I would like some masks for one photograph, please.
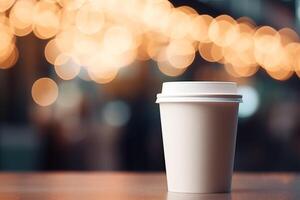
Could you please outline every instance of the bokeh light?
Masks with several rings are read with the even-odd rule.
[[[105,123],[111,126],[116,127],[121,127],[125,125],[129,121],[131,113],[130,114],[130,109],[127,103],[122,101],[112,101],[103,106],[102,117]]]
[[[201,56],[201,57],[207,61],[211,62],[215,62],[220,61],[223,57],[223,49],[219,46],[213,43],[204,43],[199,45],[198,49]]]
[[[158,61],[157,64],[160,71],[164,74],[168,76],[175,77],[179,76],[185,72],[186,68],[176,68],[171,65],[168,61]]]
[[[30,0],[9,0],[0,2],[0,63],[2,69],[10,68],[17,62],[18,52],[15,42],[15,36],[25,36],[33,32],[39,39],[51,39],[45,47],[44,52],[47,61],[55,66],[55,70],[58,76],[66,81],[76,77],[80,70],[79,64],[87,70],[91,80],[100,83],[109,83],[116,77],[119,69],[135,62],[135,60],[144,61],[152,59],[158,62],[157,66],[161,72],[169,76],[180,76],[193,62],[196,55],[200,55],[205,61],[222,63],[229,74],[236,77],[251,77],[262,67],[267,74],[274,79],[283,81],[289,79],[295,73],[299,76],[299,62],[296,58],[299,52],[299,35],[293,30],[289,28],[284,28],[277,30],[269,26],[257,27],[254,21],[247,17],[235,19],[228,15],[222,15],[215,17],[204,14],[198,14],[196,10],[188,6],[174,7],[171,2],[165,0],[149,1],[127,0],[122,2],[114,0],[109,1],[97,0],[44,0],[40,1]],[[60,66],[56,60],[61,60],[62,55],[67,55],[77,62],[73,67]]]
[[[39,105],[42,106],[48,106],[54,103],[56,100],[58,96],[58,87],[57,85],[52,79],[48,78],[41,78],[37,80],[33,84],[31,92],[33,100]]]
[[[71,56],[67,54],[60,54],[55,60],[54,66],[56,74],[61,78],[64,80],[70,80],[74,78],[79,74],[80,70],[80,65],[78,60],[76,60],[76,58]]]
[[[10,29],[6,25],[0,24],[0,58],[0,62],[2,62],[6,60],[11,54],[13,51],[15,47],[15,38]]]
[[[0,69],[8,69],[14,66],[16,63],[19,57],[19,52],[17,48],[13,45],[12,47],[12,51],[8,54],[7,55],[9,56],[5,57],[7,56],[0,57]]]
[[[34,28],[33,26],[33,31],[36,36],[41,39],[48,39],[56,35],[58,32],[60,28],[60,15],[61,13],[58,5],[53,2],[49,1],[39,1],[35,6],[33,12],[33,22]]]
[[[83,33],[88,34],[92,34],[96,33],[101,29],[104,24],[104,17],[105,17],[102,11],[97,9],[90,4],[85,4],[78,12],[76,18],[76,25],[79,30]]]
[[[177,9],[173,9],[172,12],[169,17],[168,24],[168,34],[171,39],[181,39],[186,38],[189,34],[189,30],[191,25],[191,18],[185,13]]]
[[[18,0],[14,5],[9,14],[10,25],[11,25],[13,31],[16,36],[24,36],[30,33],[31,33],[32,29],[33,17],[33,12],[35,4],[34,5],[35,1],[31,0]]]
[[[211,41],[209,38],[208,33],[210,25],[213,19],[211,16],[207,15],[200,15],[195,17],[194,17],[192,22],[191,31],[190,33],[193,39],[200,42],[204,43],[208,42],[212,42]]]
[[[281,42],[284,46],[289,44],[290,43],[295,42],[299,42],[299,37],[297,33],[293,30],[289,28],[283,28],[278,31],[278,32],[281,38]]]
[[[49,63],[54,65],[56,59],[61,53],[62,55],[62,53],[58,47],[58,46],[55,40],[53,39],[49,41],[46,45],[44,50],[44,54],[46,59]]]
[[[132,34],[129,29],[123,26],[111,26],[105,31],[103,41],[103,46],[104,50],[114,55],[119,55],[124,53],[130,50],[135,47],[133,35]]]
[[[97,83],[101,84],[105,84],[110,82],[117,76],[119,69],[113,66],[107,66],[100,63],[99,62],[97,66],[96,64],[94,65],[89,67],[88,69],[88,73],[91,79]]]
[[[277,80],[283,81],[289,79],[293,74],[295,72],[290,69],[286,67],[284,68],[280,67],[282,68],[277,68],[277,70],[275,71],[267,71],[268,74],[273,78]]]
[[[195,50],[192,44],[187,40],[174,40],[170,42],[166,50],[166,54],[168,62],[175,68],[185,68],[189,66],[193,61],[195,57]]]
[[[238,89],[238,94],[241,94],[243,97],[243,103],[240,104],[239,109],[239,114],[238,112],[239,117],[244,118],[246,118],[252,116],[258,109],[260,101],[258,92],[257,91],[254,87],[244,85],[246,86],[239,86]]]
[[[223,47],[224,46],[228,46],[235,42],[238,37],[239,31],[237,24],[236,26],[236,22],[234,19],[227,15],[221,15],[217,17],[211,22],[211,23],[209,27],[208,35],[211,41],[212,41],[218,45]]]

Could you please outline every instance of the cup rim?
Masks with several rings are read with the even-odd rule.
[[[226,97],[217,97],[207,96],[203,97],[197,96],[193,96],[195,97],[165,97],[157,98],[156,103],[160,104],[161,103],[189,103],[187,102],[195,103],[199,102],[206,103],[241,103],[243,102],[241,97],[230,97],[232,98]]]
[[[183,83],[200,84],[230,84],[237,85],[237,83],[232,81],[166,81],[168,82],[163,82],[163,84],[170,84],[174,83],[173,84]]]
[[[157,94],[157,98],[156,103],[165,102],[197,102],[195,101],[203,102],[207,101],[208,102],[242,102],[242,95],[237,93],[237,83],[228,81],[173,81],[169,82],[164,82],[163,84],[161,93]]]
[[[233,93],[200,93],[183,93],[171,94],[167,94],[159,93],[158,95],[157,93],[157,98],[165,98],[182,97],[202,97],[219,98],[242,98],[242,96],[241,94]]]

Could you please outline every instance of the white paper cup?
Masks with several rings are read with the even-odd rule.
[[[157,95],[157,102],[160,106],[160,110],[163,140],[165,159],[168,188],[169,192],[198,193],[210,193],[229,192],[231,189],[231,180],[233,168],[236,134],[238,107],[242,97],[237,94],[237,87],[235,83],[229,82],[168,82],[163,84],[162,93]]]

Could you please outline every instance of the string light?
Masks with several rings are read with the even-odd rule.
[[[236,20],[227,15],[221,15],[214,18],[209,15],[198,14],[193,8],[187,6],[175,7],[167,0],[146,1],[132,0],[112,0],[108,1],[102,0],[43,0],[39,1],[31,0],[9,0],[0,2],[0,65],[2,70],[12,67],[18,60],[18,51],[15,46],[15,36],[24,36],[32,32],[40,39],[50,39],[45,48],[45,56],[48,62],[54,65],[57,75],[63,79],[68,80],[75,77],[80,71],[79,63],[86,69],[92,80],[98,83],[107,83],[113,80],[121,67],[128,66],[136,60],[144,60],[152,59],[158,62],[159,70],[169,76],[176,76],[181,74],[193,63],[197,50],[202,58],[210,62],[218,62],[224,65],[227,72],[236,77],[248,77],[254,75],[261,66],[271,77],[278,80],[286,80],[294,74],[300,75],[300,62],[296,59],[300,49],[299,37],[295,31],[289,28],[283,28],[278,31],[268,26],[257,27],[251,19],[243,17]],[[72,72],[56,63],[59,55],[68,55],[78,62],[73,63]]]
[[[283,28],[278,31],[268,26],[261,27],[256,30],[254,22],[250,18],[243,17],[236,20],[227,15],[221,15],[215,18],[208,15],[199,15],[192,7],[184,6],[176,8],[167,0],[149,1],[123,0],[125,2],[96,0],[77,0],[73,1],[65,0],[47,1],[22,0],[18,1],[10,0],[0,4],[0,11],[9,13],[9,21],[4,15],[0,16],[0,25],[10,30],[2,33],[3,38],[12,38],[26,35],[33,31],[36,36],[41,39],[54,38],[45,46],[45,57],[49,63],[54,64],[55,60],[60,53],[70,54],[86,67],[90,64],[89,57],[96,57],[101,51],[105,56],[100,56],[105,60],[100,63],[106,63],[109,69],[112,65],[115,69],[131,64],[136,59],[142,60],[153,59],[159,62],[167,62],[172,68],[186,68],[194,62],[195,50],[199,50],[200,55],[209,62],[218,62],[234,68],[238,77],[251,76],[257,71],[257,66],[263,67],[271,77],[281,80],[285,80],[295,71],[298,75],[300,71],[292,59],[295,53],[293,48],[285,48],[292,43],[298,43],[299,37],[296,32],[288,28]],[[1,48],[0,53],[12,51],[13,39],[5,39]],[[279,73],[288,75],[282,77],[275,74]],[[2,62],[9,56],[1,56]],[[195,45],[200,47],[194,50]],[[108,58],[112,58],[110,62]]]

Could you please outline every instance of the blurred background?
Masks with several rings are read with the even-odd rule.
[[[162,83],[166,81],[202,80],[234,81],[239,84],[239,92],[244,95],[244,103],[240,106],[235,166],[236,171],[300,171],[300,69],[298,65],[299,41],[297,33],[300,29],[300,0],[202,0],[142,1],[128,0],[124,1],[78,0],[74,1],[58,0],[31,1],[27,0],[0,0],[0,170],[27,171],[62,170],[115,170],[138,171],[164,171],[164,164],[159,109],[155,103],[156,94],[160,92]],[[240,58],[244,56],[248,58],[247,63],[236,60],[236,54]],[[252,42],[249,46],[241,36]],[[239,24],[238,37],[235,31]],[[289,55],[282,60],[281,55]],[[245,45],[246,50],[241,52]]]

